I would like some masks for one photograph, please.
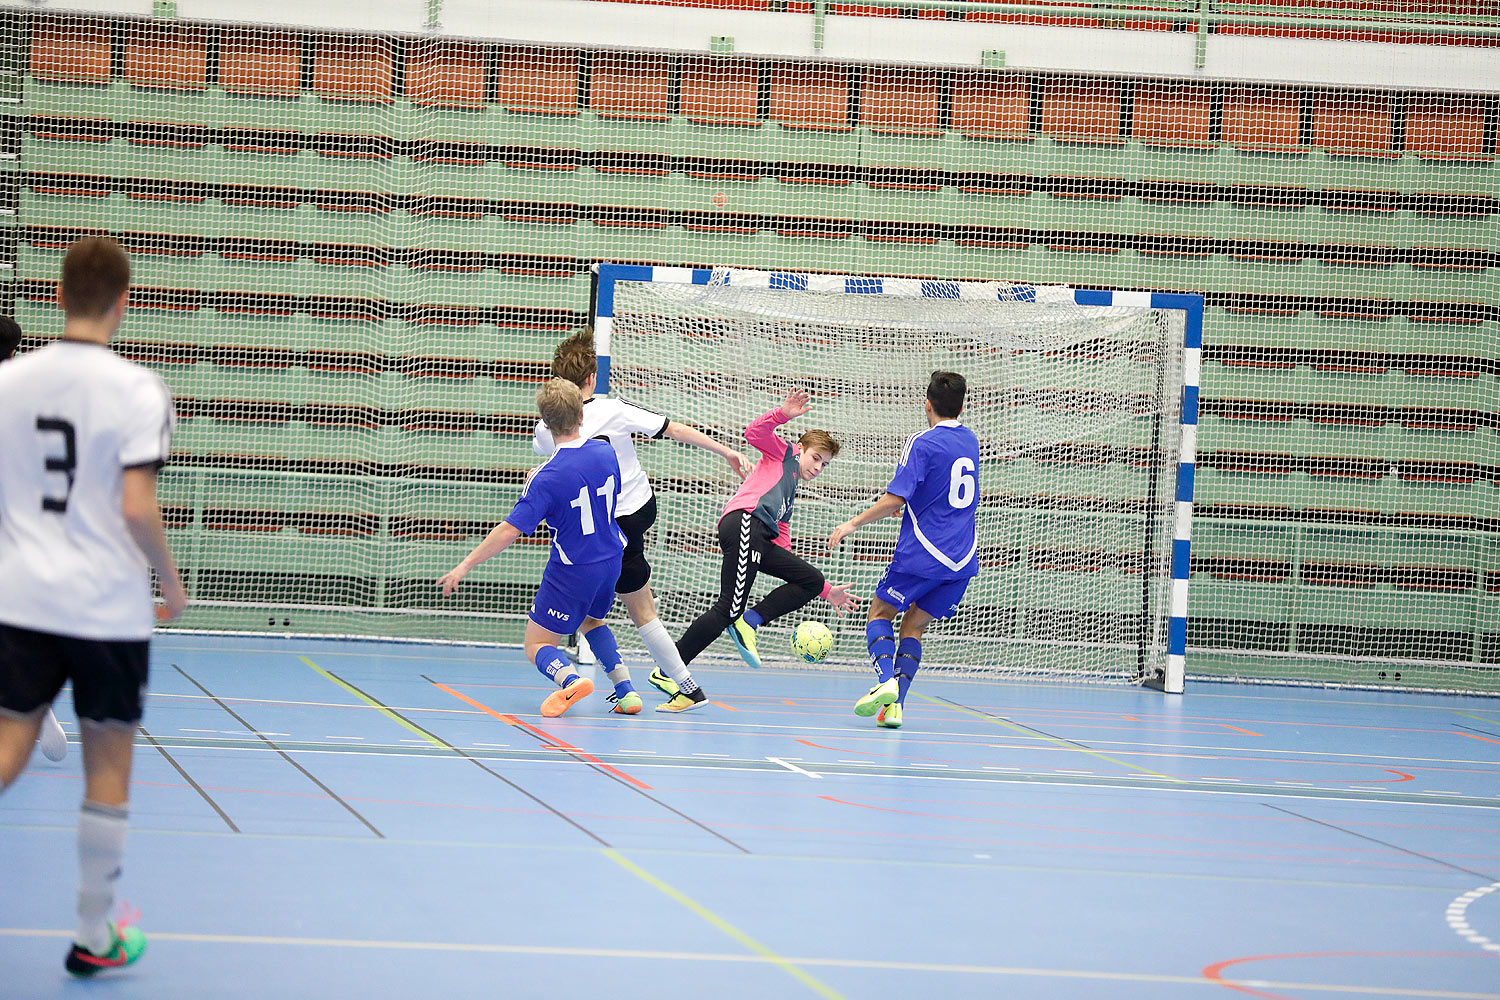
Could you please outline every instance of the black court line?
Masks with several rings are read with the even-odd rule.
[[[637,793],[643,797],[741,852],[748,855],[752,853],[749,849],[683,812],[664,802],[638,786],[623,779],[617,774],[590,761],[575,756],[574,759],[585,764],[592,769],[620,785]],[[555,746],[555,744],[547,743],[536,733],[528,729],[521,730],[544,746]],[[432,684],[437,683],[425,674],[421,674],[422,678]]]
[[[367,692],[345,679],[325,670],[329,675],[390,715],[401,720],[414,731],[417,731],[500,780],[535,803],[571,825],[604,847],[613,847],[607,841],[572,818],[497,771],[487,766],[484,762],[452,744],[406,717]]]
[[[1488,730],[1480,729],[1462,724],[1455,723],[1456,728],[1470,731],[1470,732],[1482,734],[1491,737],[1500,737],[1500,732],[1495,732]]]
[[[239,829],[225,812],[167,751],[144,727],[138,725],[139,732],[155,747],[179,774],[213,809],[233,832],[240,833]]]
[[[384,835],[356,810],[306,769],[299,764],[275,743],[261,734],[207,689],[174,663],[173,668],[261,741],[275,751],[288,763],[294,767],[343,807],[378,838],[384,839]]]
[[[1065,744],[1096,754],[1103,753],[1088,745],[1055,735],[1043,730],[1017,722],[1013,719],[967,705],[939,695],[925,695],[925,696],[961,709],[991,718],[1024,731],[1035,734],[1046,739]]]
[[[1266,807],[1303,820],[1412,856],[1420,858],[1442,866],[1480,878],[1488,882],[1500,881],[1495,875],[1479,872],[1415,851],[1346,828],[1336,824],[1312,818],[1281,807],[1267,803],[1261,803]]]

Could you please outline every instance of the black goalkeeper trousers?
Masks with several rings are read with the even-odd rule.
[[[744,613],[756,575],[762,571],[787,582],[773,590],[753,608],[766,624],[802,607],[820,595],[826,583],[822,572],[802,558],[777,545],[769,528],[749,511],[741,510],[727,513],[718,524],[718,536],[724,556],[719,597],[713,606],[694,621],[676,645],[684,663],[690,663],[738,618]]]

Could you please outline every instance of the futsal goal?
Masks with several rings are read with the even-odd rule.
[[[927,426],[922,405],[931,371],[963,373],[970,389],[961,418],[979,437],[977,575],[955,617],[928,630],[923,667],[974,676],[1008,675],[1141,682],[1180,693],[1184,681],[1190,534],[1203,300],[1199,295],[1075,290],[1067,287],[607,264],[597,266],[592,313],[600,360],[599,389],[741,445],[744,426],[797,386],[812,392],[814,409],[787,429],[826,428],[841,442],[840,456],[820,478],[800,487],[792,524],[793,547],[835,582],[851,582],[867,602],[896,544],[898,518],[870,524],[831,555],[824,546],[833,528],[882,494],[907,436]],[[720,561],[714,526],[735,481],[717,457],[667,442],[647,442],[638,449],[658,495],[659,519],[648,544],[662,619],[679,628],[709,605],[717,589]],[[863,614],[841,619],[827,603],[817,602],[769,629],[759,646],[768,664],[794,665],[786,637],[800,620],[818,617],[836,633],[831,662],[856,665],[864,661]]]

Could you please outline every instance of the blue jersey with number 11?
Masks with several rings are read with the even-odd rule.
[[[614,517],[622,476],[614,450],[606,441],[581,439],[558,445],[555,454],[531,473],[518,501],[505,520],[526,535],[532,534],[544,519],[553,532],[553,557],[566,566],[619,558],[625,544]]]
[[[892,566],[897,572],[929,578],[969,579],[978,573],[976,521],[978,494],[978,441],[971,430],[950,418],[912,436],[905,444],[898,468],[886,491],[904,498],[906,503]]]

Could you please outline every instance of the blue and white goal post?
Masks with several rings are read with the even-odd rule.
[[[725,268],[688,268],[596,263],[591,316],[598,357],[598,393],[606,393],[611,389],[612,343],[616,341],[617,317],[625,317],[629,309],[617,310],[621,294],[642,294],[629,285],[679,286],[676,296],[692,295],[685,286],[724,286],[739,289],[781,290],[818,293],[822,296],[872,296],[929,301],[934,308],[953,309],[953,300],[989,303],[1036,303],[1079,308],[1078,315],[1089,316],[1090,307],[1117,307],[1116,315],[1134,309],[1143,314],[1179,313],[1177,320],[1161,320],[1161,351],[1169,361],[1154,360],[1160,371],[1171,369],[1172,381],[1157,381],[1161,393],[1169,393],[1178,370],[1181,374],[1181,399],[1162,398],[1154,424],[1162,435],[1153,446],[1161,468],[1151,476],[1151,488],[1157,495],[1142,505],[1160,533],[1143,560],[1158,559],[1151,571],[1163,597],[1153,627],[1155,663],[1160,664],[1138,680],[1169,693],[1181,693],[1185,676],[1191,532],[1204,303],[1201,295],[1142,291],[1080,290],[1059,286],[804,273]],[[614,386],[631,394],[649,390],[655,373],[671,378],[673,368],[689,369],[688,359],[655,359],[647,372],[632,371],[633,384]],[[1178,440],[1165,447],[1160,445],[1171,424],[1169,415],[1177,416]],[[920,360],[894,355],[889,370],[915,367]],[[1166,491],[1174,453],[1176,469],[1171,502]],[[622,379],[628,359],[623,355],[613,358]],[[983,388],[970,379],[970,400]],[[1173,351],[1180,351],[1180,363],[1170,363]],[[972,350],[959,360],[971,364]],[[924,390],[928,372],[919,373]],[[1161,579],[1169,565],[1171,581]],[[711,339],[699,333],[695,342]],[[1171,529],[1169,554],[1166,532]]]

